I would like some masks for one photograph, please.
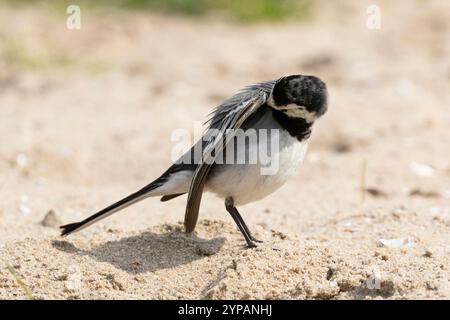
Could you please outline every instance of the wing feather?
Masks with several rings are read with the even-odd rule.
[[[269,91],[264,88],[252,89],[252,94],[246,93],[248,95],[247,99],[233,104],[227,103],[226,108],[222,105],[222,109],[217,109],[214,116],[211,121],[209,129],[206,134],[207,142],[204,150],[202,159],[194,173],[188,196],[184,224],[187,233],[192,232],[195,228],[198,218],[200,203],[206,179],[215,159],[219,152],[212,153],[213,150],[222,150],[234,135],[236,129],[240,128],[245,120],[259,108],[266,103]]]

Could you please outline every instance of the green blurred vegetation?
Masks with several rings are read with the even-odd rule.
[[[209,13],[222,13],[240,21],[282,20],[286,18],[295,16],[300,17],[304,17],[309,9],[310,1],[306,0],[115,0],[119,7],[134,9],[141,9],[146,8],[167,13],[172,13],[194,15],[203,15]]]
[[[80,6],[83,13],[87,12],[95,14],[100,14],[114,12],[127,12],[132,14],[136,12],[159,12],[165,14],[199,17],[209,15],[227,18],[243,23],[271,21],[283,21],[289,19],[301,21],[310,17],[311,6],[313,0],[96,0],[0,0],[0,5],[16,7],[35,8],[60,16],[66,16],[66,8],[73,3]],[[32,49],[22,39],[0,32],[0,56],[12,65],[27,69],[51,69],[55,68],[62,69],[82,69],[94,74],[104,72],[112,68],[107,63],[99,61],[86,61],[73,56],[61,49],[53,48],[49,44],[38,50]]]
[[[226,16],[241,22],[274,21],[279,21],[292,18],[299,20],[303,20],[309,16],[312,0],[99,0],[95,1],[81,0],[62,1],[52,0],[0,0],[0,2],[6,3],[10,5],[30,5],[41,4],[61,7],[62,5],[77,4],[82,7],[86,6],[92,9],[107,9],[139,11],[145,10],[173,14],[196,16],[200,16],[208,14],[217,14]]]

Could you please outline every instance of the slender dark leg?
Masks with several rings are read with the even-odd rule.
[[[237,209],[235,208],[233,199],[232,197],[228,197],[225,201],[225,205],[226,209],[230,214],[243,235],[246,241],[249,248],[253,248],[257,246],[254,242],[255,240],[239,213]]]
[[[259,240],[254,237],[246,224],[237,209],[237,208],[234,207],[235,214],[237,218],[240,222],[246,232],[252,241],[259,243],[261,243],[264,241]]]

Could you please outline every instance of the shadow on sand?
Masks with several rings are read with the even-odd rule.
[[[106,242],[90,250],[85,250],[79,249],[70,242],[54,240],[51,244],[57,249],[69,253],[75,253],[81,255],[87,255],[101,262],[107,262],[121,269],[130,273],[136,274],[163,269],[176,267],[216,253],[220,250],[224,243],[225,239],[221,237],[215,238],[208,240],[199,238],[193,235],[188,235],[178,230],[160,234],[149,232],[144,232],[140,235],[125,237],[119,240]]]

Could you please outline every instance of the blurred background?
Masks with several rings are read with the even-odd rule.
[[[318,123],[313,136],[307,166],[279,197],[286,199],[282,206],[287,215],[298,216],[291,193],[300,194],[308,210],[319,216],[360,203],[359,187],[363,167],[367,166],[367,182],[375,189],[364,198],[394,205],[430,198],[408,195],[413,190],[443,194],[449,190],[449,148],[450,14],[448,1],[377,1],[375,11],[368,1],[249,0],[245,1],[173,0],[119,0],[115,1],[78,1],[80,29],[67,28],[73,13],[67,10],[72,1],[0,1],[0,110],[2,143],[0,147],[1,220],[13,229],[26,227],[25,221],[40,219],[48,210],[54,209],[66,220],[80,217],[141,186],[159,175],[170,164],[171,132],[181,127],[193,131],[193,121],[203,121],[211,108],[246,84],[298,73],[319,75],[328,85],[330,94],[330,112]],[[162,214],[144,215],[147,220],[166,220],[166,212],[157,201],[149,201],[135,213],[152,206]],[[425,178],[413,174],[414,169],[421,168],[434,176]],[[180,207],[173,216],[180,218],[185,199],[175,201]],[[281,225],[287,221],[280,216],[275,216]],[[256,213],[249,218],[260,222]],[[294,219],[304,226],[304,219]],[[20,206],[28,208],[20,214]]]
[[[372,236],[396,237],[411,234],[441,248],[447,247],[450,226],[450,2],[446,0],[357,1],[289,0],[215,0],[18,1],[2,1],[0,6],[0,243],[27,237],[57,236],[56,228],[41,225],[48,212],[54,212],[58,223],[78,220],[144,185],[158,176],[170,165],[172,130],[182,128],[193,131],[193,121],[203,121],[211,109],[237,90],[249,84],[291,74],[313,74],[327,82],[330,96],[329,113],[315,126],[307,158],[299,174],[275,195],[241,209],[249,224],[282,230],[306,238],[323,239],[325,235],[339,241],[361,241]],[[186,198],[181,197],[164,204],[155,199],[145,201],[88,229],[81,236],[89,236],[112,227],[122,230],[139,230],[162,222],[175,223],[182,220]],[[201,218],[229,220],[221,201],[208,194],[203,200]],[[65,11],[74,4],[80,7],[80,28],[68,29],[73,12]],[[391,214],[398,211],[411,213],[404,219],[393,218]]]

